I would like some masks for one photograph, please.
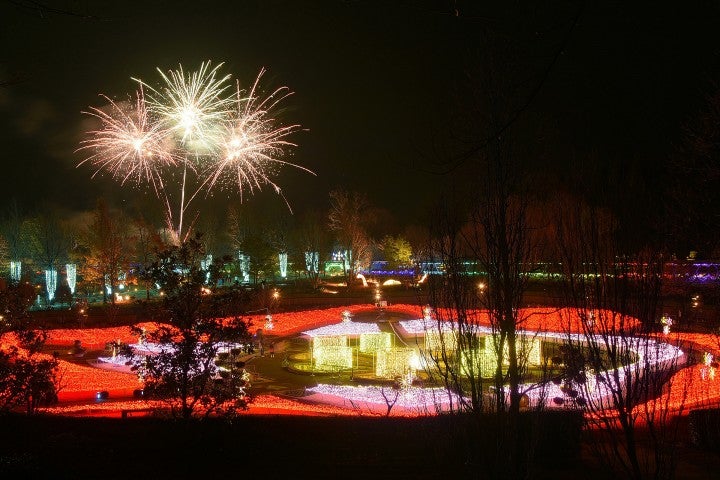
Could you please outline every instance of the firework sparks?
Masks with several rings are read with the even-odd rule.
[[[287,87],[281,87],[263,99],[258,94],[258,85],[266,70],[262,69],[245,98],[238,86],[236,113],[226,121],[221,153],[217,160],[206,168],[204,173],[206,177],[205,186],[208,191],[214,188],[217,184],[237,187],[241,194],[248,189],[251,193],[256,189],[261,189],[263,185],[269,185],[279,194],[282,189],[270,178],[284,165],[293,166],[314,175],[312,171],[299,165],[282,160],[287,148],[297,146],[286,138],[302,128],[298,125],[279,125],[277,119],[272,116],[277,105],[292,94]]]
[[[137,91],[134,102],[119,104],[104,95],[100,95],[110,103],[108,111],[91,107],[90,111],[84,113],[94,116],[101,121],[101,129],[89,131],[90,139],[82,141],[79,150],[89,149],[96,152],[81,162],[79,166],[89,161],[96,169],[92,177],[105,170],[123,184],[128,180],[138,184],[146,182],[152,185],[157,194],[163,187],[161,172],[163,168],[176,165],[176,158],[168,148],[167,131],[160,125],[150,120],[142,89]]]
[[[211,151],[217,142],[218,127],[231,111],[233,100],[232,95],[227,95],[227,91],[230,86],[230,74],[218,78],[218,70],[223,66],[222,62],[211,69],[209,61],[201,64],[198,71],[186,74],[182,66],[167,72],[157,69],[164,83],[158,90],[136,78],[139,83],[148,87],[151,91],[148,97],[150,109],[169,128],[179,133],[181,142],[186,148],[196,150],[207,149]]]

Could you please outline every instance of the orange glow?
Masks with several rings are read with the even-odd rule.
[[[65,415],[96,415],[119,416],[122,409],[146,408],[149,402],[142,400],[122,400],[132,398],[132,392],[140,386],[137,377],[132,374],[59,360],[60,405],[46,410],[50,413]],[[699,364],[678,371],[668,383],[664,394],[649,404],[637,408],[667,408],[673,412],[706,406],[717,406],[720,402],[720,371],[716,377],[710,366]],[[273,313],[275,328],[271,334],[281,336],[297,334],[303,331],[341,322],[346,310],[353,316],[378,313],[374,305],[364,304],[298,312]],[[134,344],[138,339],[128,327],[87,329],[59,329],[49,331],[48,348],[71,346],[76,339],[87,349],[104,349],[107,343],[118,340]],[[374,415],[336,406],[310,404],[261,394],[253,399],[247,414],[330,415]],[[580,332],[585,327],[573,309],[534,308],[520,310],[520,329],[565,332]],[[684,347],[692,346],[695,351],[708,351],[720,359],[720,340],[717,334],[687,333],[672,333],[670,341]],[[423,306],[398,304],[388,306],[385,312],[403,314],[411,318],[422,318]],[[265,325],[265,314],[245,317],[251,323],[250,332],[254,333]],[[95,391],[108,390],[113,401],[100,404],[94,401]],[[16,344],[14,336],[7,334],[0,338],[0,349]],[[478,324],[489,325],[489,318],[486,312],[472,312]],[[156,323],[147,322],[136,325],[150,331],[158,328]],[[88,402],[87,405],[62,405],[69,402]],[[440,318],[447,318],[451,312],[440,310]],[[633,327],[638,324],[636,320],[626,321],[626,326]]]

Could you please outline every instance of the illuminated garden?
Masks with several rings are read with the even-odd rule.
[[[553,480],[707,480],[720,472],[720,101],[716,5],[610,5],[594,2],[396,2],[280,0],[217,2],[97,2],[14,0],[0,3],[6,52],[0,64],[0,157],[0,479],[229,478]]]
[[[383,315],[394,318],[378,320],[379,310],[373,304],[274,314],[272,330],[267,329],[267,319],[260,314],[250,318],[255,333],[264,329],[265,354],[261,359],[257,351],[248,355],[246,345],[224,345],[222,351],[244,357],[251,366],[254,358],[275,364],[271,371],[285,370],[285,379],[298,377],[300,387],[290,385],[283,391],[254,395],[252,386],[246,390],[251,399],[246,414],[278,412],[296,415],[389,415],[411,416],[436,414],[460,402],[433,375],[432,352],[437,351],[439,342],[456,342],[451,324],[438,324],[427,308],[400,303],[383,309]],[[67,415],[103,415],[119,417],[122,412],[146,412],[153,401],[136,397],[143,385],[137,374],[131,371],[131,359],[120,353],[123,344],[139,356],[157,353],[163,347],[145,342],[129,327],[49,330],[45,350],[59,352],[59,405],[42,408],[49,413]],[[713,356],[717,355],[717,338],[711,334],[672,333],[633,341],[634,355],[627,363],[643,364],[638,357],[650,354],[649,364],[672,363],[679,366],[657,401],[679,411],[695,406],[711,405],[720,400],[720,384],[715,379]],[[579,397],[568,397],[565,385],[549,381],[561,365],[551,365],[560,345],[581,341],[581,321],[571,310],[535,309],[527,312],[529,316],[519,343],[528,363],[528,374],[523,388],[531,405],[544,401],[547,408],[569,408]],[[493,331],[485,317],[478,326],[479,348],[471,360],[465,353],[460,359],[469,374],[477,368],[481,377],[490,378],[494,372]],[[602,381],[607,372],[595,372],[592,378],[588,372],[588,395],[608,395]],[[706,354],[702,361],[686,365],[688,356],[678,345]],[[158,324],[147,322],[134,326],[146,331],[158,328]],[[73,356],[73,345],[84,346],[82,356]],[[12,337],[7,334],[2,338],[6,349]],[[275,344],[273,358],[269,358],[268,347]],[[269,374],[255,370],[258,380]],[[393,408],[387,409],[391,393]],[[447,337],[440,335],[441,328],[448,333]]]

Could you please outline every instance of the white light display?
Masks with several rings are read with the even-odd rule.
[[[380,377],[388,378],[401,377],[414,372],[413,364],[416,353],[413,348],[391,348],[393,349],[381,350],[377,352],[376,370],[375,374]]]
[[[288,254],[284,252],[283,253],[279,253],[279,258],[280,274],[282,278],[287,278]]]
[[[48,294],[48,301],[52,301],[54,298],[57,285],[57,271],[54,269],[45,270],[46,289]]]
[[[333,261],[339,262],[343,262],[343,269],[346,270],[350,269],[352,252],[351,250],[345,250],[341,251],[333,252],[332,257]]]
[[[244,253],[240,252],[238,258],[240,265],[240,269],[243,279],[242,281],[246,283],[250,281],[250,257]]]
[[[107,295],[112,295],[112,288],[110,280],[110,275],[105,273],[104,278],[104,282],[105,290]]]
[[[306,269],[308,272],[317,273],[319,272],[319,253],[315,251],[314,252],[308,251],[305,254]]]
[[[365,353],[374,353],[383,350],[389,350],[392,346],[392,335],[388,332],[379,332],[377,333],[364,333],[360,334],[360,352]]]
[[[427,388],[409,387],[401,389],[394,404],[395,409],[401,408],[423,413],[447,410],[452,405],[458,405],[459,397],[443,388]],[[351,401],[353,405],[359,405],[363,402],[384,407],[387,405],[387,394],[383,395],[383,387],[373,386],[352,386],[320,384],[315,387],[307,388],[306,392],[312,394],[325,395],[347,399]]]
[[[21,278],[22,266],[22,261],[10,261],[10,277],[13,282],[19,282]]]
[[[206,271],[205,279],[205,283],[209,283],[210,279],[210,268],[212,264],[213,258],[212,254],[206,254],[208,255],[204,258],[206,259],[201,259],[200,264],[201,270]]]
[[[264,329],[267,330],[272,330],[274,329],[274,325],[272,315],[268,314],[265,318]]]
[[[371,323],[366,323],[347,321],[343,321],[343,322],[303,332],[304,334],[312,337],[346,335],[356,337],[364,333],[379,333],[380,330],[377,324]]]
[[[66,264],[66,276],[68,285],[70,289],[71,294],[75,293],[77,274],[77,269],[75,264]]]

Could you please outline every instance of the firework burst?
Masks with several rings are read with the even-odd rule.
[[[127,181],[146,182],[152,185],[158,197],[164,200],[169,227],[182,240],[183,216],[188,206],[201,191],[208,193],[214,188],[237,189],[242,199],[244,191],[254,192],[269,184],[282,197],[281,189],[271,178],[286,164],[315,175],[311,170],[282,159],[288,148],[297,146],[287,138],[300,129],[299,125],[281,125],[274,116],[278,104],[292,94],[285,86],[264,97],[259,94],[259,82],[266,70],[261,70],[247,96],[238,86],[234,94],[229,93],[231,76],[218,74],[222,63],[212,68],[209,61],[202,63],[197,71],[188,73],[182,67],[164,72],[158,68],[162,80],[160,86],[154,87],[139,79],[133,78],[140,86],[134,103],[126,107],[103,95],[110,105],[107,109],[92,108],[87,113],[102,121],[102,128],[88,132],[90,138],[81,142],[79,150],[92,149],[95,153],[78,164],[91,163],[96,169],[94,176],[103,171],[108,171],[123,184]],[[179,222],[176,229],[173,223],[171,201],[177,194],[164,180],[166,172],[176,178],[171,167],[180,167],[182,182],[179,186]],[[186,195],[186,179],[188,172],[195,177],[193,184],[200,186]],[[143,89],[148,91],[146,101]]]
[[[171,70],[166,73],[157,68],[164,84],[157,89],[138,79],[134,79],[151,90],[147,98],[150,109],[166,127],[178,133],[181,143],[186,149],[195,151],[212,150],[217,143],[218,127],[231,111],[233,102],[232,94],[228,95],[231,75],[219,77],[218,70],[223,66],[222,62],[212,69],[209,61],[202,63],[196,72],[186,73],[181,65],[175,70]]]
[[[87,132],[91,138],[82,141],[79,150],[89,149],[96,152],[78,164],[90,163],[96,169],[92,177],[103,171],[107,171],[122,184],[128,181],[136,184],[149,183],[158,194],[163,188],[162,170],[176,165],[177,159],[168,147],[168,132],[161,125],[150,120],[142,88],[137,91],[134,102],[116,103],[105,95],[101,95],[109,104],[106,110],[92,107],[85,113],[93,116],[101,122],[101,128]]]
[[[236,112],[225,122],[220,154],[215,162],[208,165],[203,173],[206,180],[204,185],[208,192],[218,184],[223,188],[237,188],[241,195],[243,191],[253,192],[265,185],[269,185],[280,195],[281,189],[271,178],[284,165],[292,166],[313,174],[313,172],[301,166],[281,159],[288,147],[297,146],[286,138],[301,129],[300,125],[280,125],[273,113],[279,103],[292,94],[287,87],[282,87],[274,91],[264,99],[258,95],[258,85],[265,71],[261,70],[247,96],[238,88],[237,93]]]

